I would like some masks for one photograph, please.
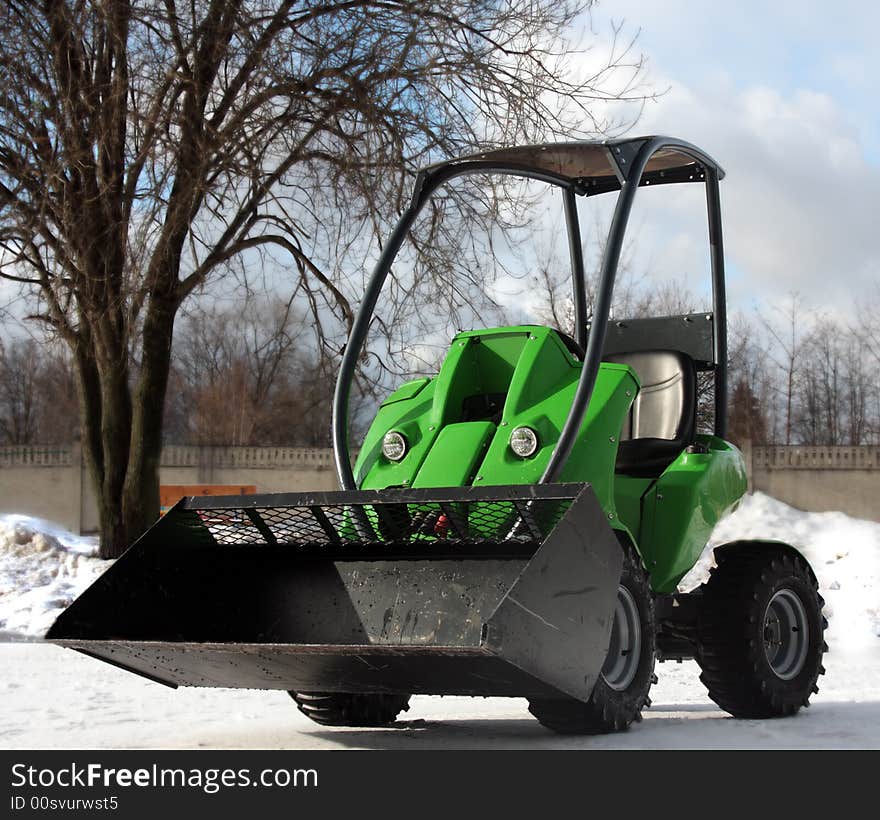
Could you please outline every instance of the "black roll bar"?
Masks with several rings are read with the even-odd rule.
[[[574,337],[580,351],[584,351],[586,346],[587,322],[586,285],[582,243],[577,208],[576,193],[570,186],[564,190],[564,203],[571,264],[573,301],[575,318]]]
[[[706,185],[714,317],[715,433],[722,438],[726,432],[727,371],[727,336],[725,282],[719,187],[720,167],[695,145],[673,138],[658,136],[607,144],[620,184],[619,193],[601,267],[599,286],[581,375],[570,410],[540,483],[551,483],[559,477],[573,447],[587,410],[598,373],[623,240],[636,193],[648,163],[655,154],[664,149],[672,149],[691,158],[702,167]],[[582,348],[586,334],[586,287],[576,199],[576,195],[589,193],[583,181],[514,163],[500,164],[489,159],[445,163],[422,172],[417,176],[413,197],[388,240],[373,271],[346,344],[333,398],[332,434],[337,473],[342,489],[352,491],[357,489],[350,461],[348,442],[348,405],[357,362],[363,348],[376,304],[392,263],[423,205],[439,186],[456,177],[477,173],[509,174],[543,181],[562,188],[571,259],[576,325],[576,340]]]
[[[723,439],[727,432],[728,393],[727,374],[728,363],[727,342],[727,317],[725,279],[725,270],[718,170],[713,167],[706,167],[706,190],[711,262],[711,268],[713,299],[714,329],[715,382],[714,399],[715,403],[714,426],[715,435]]]

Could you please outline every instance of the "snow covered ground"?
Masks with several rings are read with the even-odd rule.
[[[366,730],[321,728],[301,716],[285,693],[231,690],[171,689],[38,640],[57,613],[107,566],[94,556],[94,542],[69,536],[31,518],[0,516],[0,629],[10,641],[0,644],[0,742],[6,748],[755,748],[880,748],[880,524],[852,519],[840,513],[802,513],[760,493],[745,499],[740,509],[717,527],[712,544],[748,537],[780,538],[800,546],[817,572],[829,619],[827,669],[811,707],[788,720],[742,721],[725,716],[707,697],[694,662],[658,665],[659,682],[652,691],[654,705],[630,732],[594,738],[563,738],[550,734],[528,715],[524,700],[417,697],[397,728]],[[682,587],[698,584],[707,575],[711,560],[708,550]]]
[[[643,720],[626,733],[588,738],[569,738],[552,735],[528,714],[524,699],[415,697],[399,726],[380,729],[322,728],[301,716],[285,692],[208,689],[170,689],[61,648],[48,645],[11,643],[0,646],[0,745],[6,748],[183,748],[350,749],[497,748],[508,749],[557,748],[621,749],[634,748],[880,748],[880,650],[855,655],[836,653],[827,655],[828,674],[820,680],[820,690],[811,707],[792,718],[770,721],[743,721],[729,718],[707,699],[694,662],[658,665],[659,682],[652,690],[653,704]]]

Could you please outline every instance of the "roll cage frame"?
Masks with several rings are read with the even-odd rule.
[[[727,425],[727,336],[725,279],[719,183],[725,172],[709,155],[688,142],[664,135],[615,140],[549,144],[491,151],[429,166],[418,174],[412,199],[397,223],[381,253],[366,288],[345,347],[333,397],[332,416],[332,441],[338,477],[342,490],[357,490],[348,447],[348,407],[358,359],[364,346],[378,298],[393,263],[421,209],[439,187],[460,176],[481,173],[513,175],[545,182],[562,189],[571,265],[576,342],[585,351],[581,375],[562,431],[539,483],[557,481],[573,447],[590,402],[601,360],[623,240],[637,189],[647,185],[704,181],[706,190],[713,309],[714,434],[724,438]],[[576,197],[597,195],[615,190],[619,192],[606,243],[589,334],[584,263]],[[576,173],[599,161],[599,170],[612,173]]]

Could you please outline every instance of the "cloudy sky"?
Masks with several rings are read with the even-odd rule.
[[[746,311],[784,300],[790,292],[799,292],[810,306],[844,317],[873,290],[880,300],[877,203],[880,184],[880,76],[875,57],[880,5],[864,0],[838,0],[834,4],[808,0],[742,0],[734,4],[676,0],[600,0],[589,23],[594,33],[584,39],[601,51],[613,23],[624,23],[625,34],[639,32],[637,47],[647,58],[645,78],[651,89],[664,92],[656,102],[649,103],[631,134],[664,133],[682,137],[702,147],[727,170],[722,187],[726,252],[731,306]],[[703,199],[699,186],[672,186],[639,193],[629,238],[638,275],[685,281],[693,291],[708,283]],[[0,294],[10,296],[15,289],[0,284]],[[613,197],[605,197],[606,216]]]
[[[692,141],[716,158],[728,174],[722,186],[726,251],[732,302],[743,309],[775,301],[796,290],[817,308],[844,314],[880,280],[877,203],[880,196],[880,75],[876,62],[876,39],[880,24],[880,4],[855,0],[821,3],[814,0],[716,3],[676,0],[604,0],[593,14],[592,28],[601,35],[611,21],[625,20],[628,31],[640,29],[638,46],[648,59],[647,78],[655,90],[669,89],[657,102],[648,105],[633,133],[666,133]],[[685,210],[678,194],[664,207],[644,202],[638,236],[642,257],[665,273],[693,280],[705,257],[697,253],[687,218],[679,228],[677,219]]]

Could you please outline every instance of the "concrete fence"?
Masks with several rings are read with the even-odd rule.
[[[751,447],[745,446],[746,465],[750,465],[750,489],[762,491],[800,509],[814,511],[838,510],[856,517],[880,521],[880,446],[847,447],[773,446]]]
[[[880,447],[818,447],[784,446],[754,447],[746,444],[742,450],[750,471],[750,489],[763,491],[797,508],[814,511],[839,510],[854,516],[880,521]],[[162,449],[160,483],[172,485],[213,484],[254,485],[259,493],[337,489],[332,452],[328,449],[269,447],[207,447],[173,446]],[[0,447],[0,512],[22,513],[49,519],[72,531],[85,533],[97,531],[97,507],[78,444],[68,447]]]
[[[337,489],[337,484],[332,451],[328,449],[269,447],[205,447],[171,446],[163,449],[160,470],[160,483],[169,485],[218,484],[255,486],[260,493]],[[97,505],[79,445],[67,447],[0,447],[0,513],[9,512],[21,513],[51,520],[74,532],[88,533],[98,531]]]

